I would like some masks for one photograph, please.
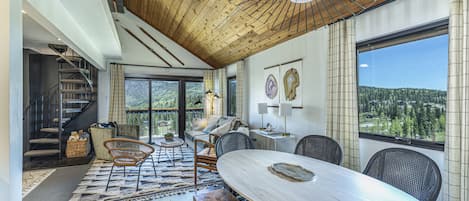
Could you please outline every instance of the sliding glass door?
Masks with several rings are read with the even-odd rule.
[[[190,127],[193,119],[203,117],[203,99],[204,95],[202,79],[194,78],[174,78],[169,79],[155,78],[127,78],[125,83],[126,95],[126,108],[128,124],[140,126],[139,139],[144,142],[151,143],[156,138],[162,137],[168,133],[172,133],[176,136],[182,137],[186,127]]]

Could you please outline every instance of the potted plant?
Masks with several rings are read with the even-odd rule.
[[[165,140],[168,141],[173,141],[174,137],[174,134],[172,133],[168,133],[164,135]]]

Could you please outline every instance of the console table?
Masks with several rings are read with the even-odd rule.
[[[250,136],[253,141],[256,148],[257,149],[271,150],[290,153],[293,153],[294,149],[296,145],[296,137],[293,133],[288,136],[284,136],[279,132],[266,132],[256,129],[252,129],[254,130],[250,130]]]

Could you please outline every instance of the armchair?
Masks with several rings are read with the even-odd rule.
[[[204,168],[210,170],[210,171],[214,171],[218,170],[216,168],[217,158],[215,149],[214,140],[216,140],[217,136],[212,134],[209,134],[209,139],[208,141],[201,139],[195,139],[194,142],[194,181],[195,187],[197,184],[197,171],[198,167]],[[199,147],[202,151],[198,151],[198,145],[203,145],[203,147]]]

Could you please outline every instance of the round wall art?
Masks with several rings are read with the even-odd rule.
[[[265,92],[266,96],[270,99],[274,99],[277,95],[278,91],[278,84],[276,78],[271,74],[270,73],[266,80],[265,85]]]

